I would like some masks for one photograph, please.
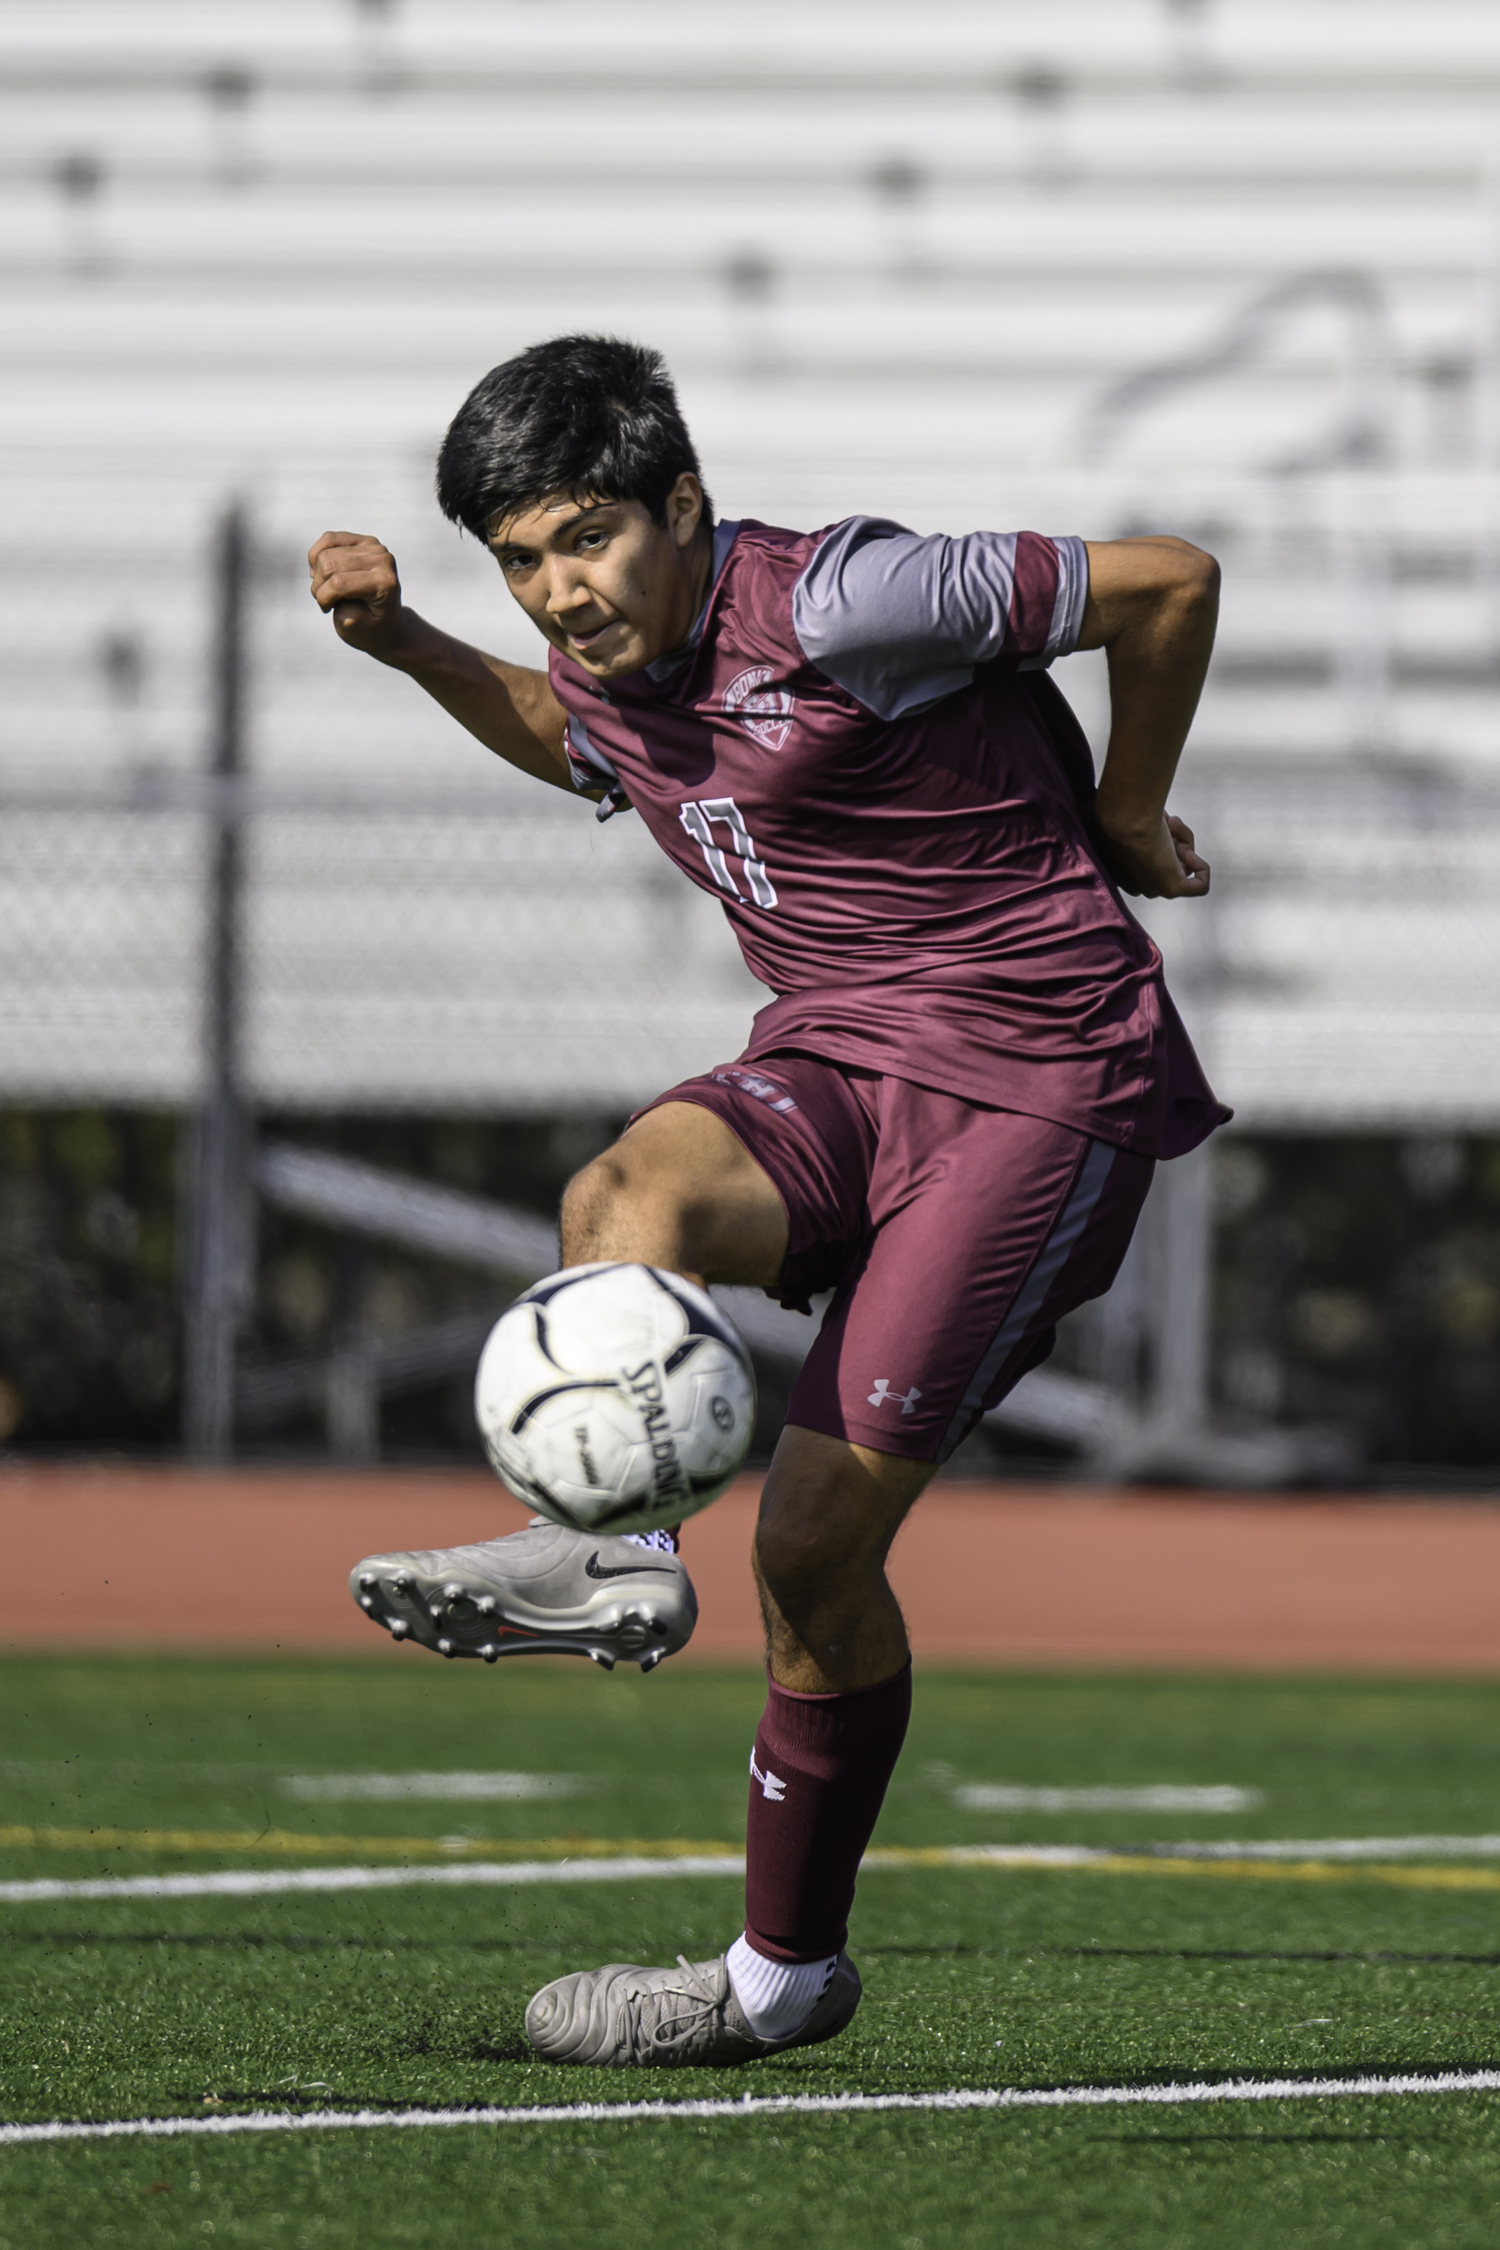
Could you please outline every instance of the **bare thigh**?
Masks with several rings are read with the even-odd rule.
[[[779,1279],[787,1250],[787,1213],[778,1188],[726,1124],[708,1109],[689,1102],[668,1102],[648,1111],[570,1183],[562,1206],[562,1256],[564,1266],[607,1260],[653,1264],[705,1283],[734,1283],[773,1287]]]
[[[899,1459],[813,1430],[786,1429],[766,1481],[754,1558],[774,1676],[784,1685],[816,1693],[865,1686],[893,1676],[907,1660],[901,1617],[884,1575],[884,1558],[901,1520],[934,1470],[931,1463]],[[789,1245],[786,1204],[767,1173],[718,1114],[699,1104],[673,1101],[649,1110],[572,1181],[562,1207],[562,1253],[565,1266],[606,1260],[652,1264],[699,1281],[776,1287]]]

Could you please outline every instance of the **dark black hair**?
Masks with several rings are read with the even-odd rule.
[[[661,356],[645,347],[612,338],[574,335],[537,344],[491,370],[472,390],[447,431],[437,464],[437,498],[445,514],[483,541],[489,521],[558,496],[640,501],[658,523],[665,523],[667,497],[684,471],[701,477],[698,459]],[[705,521],[712,523],[712,510],[705,493]]]

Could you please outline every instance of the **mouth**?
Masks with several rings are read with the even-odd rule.
[[[584,631],[566,627],[569,644],[574,650],[582,652],[596,648],[603,639],[620,625],[621,620],[610,620],[598,626]]]

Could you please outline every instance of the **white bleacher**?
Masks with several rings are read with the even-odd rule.
[[[720,510],[811,525],[863,508],[932,528],[1179,529],[1220,551],[1227,572],[1221,647],[1178,795],[1217,868],[1209,905],[1150,910],[1220,1087],[1248,1125],[1494,1126],[1500,1097],[1500,10],[1377,0],[1124,0],[693,8],[684,0],[559,7],[537,0],[100,3],[9,0],[0,37],[0,1098],[183,1101],[195,1088],[205,820],[180,790],[205,760],[212,519],[233,493],[256,522],[247,1050],[254,1094],[282,1106],[620,1107],[737,1047],[757,998],[711,902],[685,889],[635,829],[505,774],[410,687],[338,648],[302,591],[300,553],[328,522],[377,530],[395,546],[416,605],[510,655],[536,650],[484,557],[436,517],[430,464],[445,421],[478,374],[519,345],[570,326],[616,329],[658,342],[674,366]],[[1264,290],[1311,268],[1345,279],[1268,323],[1252,358],[1111,418],[1109,391],[1143,366],[1202,352]],[[1074,659],[1060,675],[1097,737],[1104,718],[1098,660]]]

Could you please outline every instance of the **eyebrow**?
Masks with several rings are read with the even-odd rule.
[[[575,504],[575,512],[557,527],[558,534],[563,534],[591,516],[618,507],[621,503],[614,499],[603,499],[596,502]],[[503,556],[513,553],[524,554],[534,551],[523,543],[508,539],[499,546],[498,553]]]

